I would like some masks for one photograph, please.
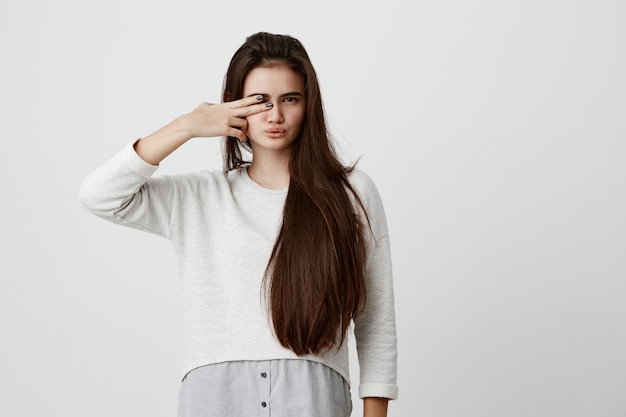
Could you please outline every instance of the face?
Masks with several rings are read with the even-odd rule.
[[[288,152],[292,144],[301,132],[306,109],[304,78],[302,74],[298,73],[283,65],[267,67],[258,67],[249,72],[244,82],[243,97],[263,95],[265,102],[274,104],[271,109],[247,117],[248,125],[247,134],[249,138],[254,152],[265,150],[277,152]]]

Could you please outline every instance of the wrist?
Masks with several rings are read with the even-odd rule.
[[[190,114],[185,114],[173,120],[170,125],[172,137],[178,142],[178,145],[182,145],[189,140],[195,137],[198,137],[198,133],[194,131],[192,122]]]
[[[386,417],[388,408],[388,398],[371,397],[367,397],[363,399],[363,417]]]

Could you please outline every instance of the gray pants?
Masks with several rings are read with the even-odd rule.
[[[351,394],[348,384],[337,372],[322,364],[313,361],[294,359],[263,361],[242,361],[226,362],[199,367],[187,374],[182,383],[179,398],[178,417],[349,417],[352,410]]]

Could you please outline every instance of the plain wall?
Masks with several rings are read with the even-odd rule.
[[[174,256],[167,240],[107,223],[84,211],[76,196],[82,178],[133,139],[146,135],[203,101],[219,102],[222,80],[230,57],[247,35],[261,30],[294,35],[304,43],[318,72],[331,130],[348,161],[361,157],[360,166],[376,181],[386,206],[392,241],[399,337],[399,399],[390,405],[390,416],[467,417],[624,417],[626,411],[626,4],[622,1],[453,1],[318,2],[255,1],[219,2],[1,0],[0,9],[0,177],[2,193],[0,247],[0,416],[175,416],[179,382],[182,310]],[[221,168],[219,139],[191,141],[165,161],[159,174]],[[352,362],[352,383],[358,386],[358,366]],[[354,390],[355,417],[362,407]]]

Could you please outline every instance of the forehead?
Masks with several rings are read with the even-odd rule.
[[[244,81],[244,90],[243,95],[247,96],[251,94],[278,95],[288,92],[299,92],[304,94],[304,79],[303,75],[295,71],[284,65],[274,65],[272,66],[263,66],[255,68],[249,72]]]

